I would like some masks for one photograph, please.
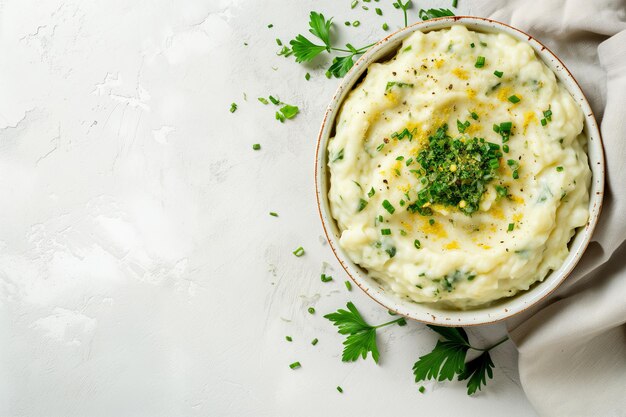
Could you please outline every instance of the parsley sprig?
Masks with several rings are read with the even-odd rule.
[[[347,53],[347,55],[339,56],[334,57],[330,66],[327,71],[327,76],[343,77],[352,67],[354,63],[354,58],[362,54],[374,44],[370,44],[360,48],[356,48],[349,43],[346,44],[346,49],[333,46],[331,38],[331,29],[333,25],[332,18],[326,19],[323,14],[311,11],[309,19],[309,32],[321,41],[323,45],[318,45],[310,40],[302,34],[297,35],[296,38],[290,41],[291,49],[295,58],[296,62],[301,63],[308,62],[323,52],[331,53],[333,51]]]
[[[490,356],[489,351],[508,340],[508,337],[485,349],[472,346],[465,331],[461,328],[444,327],[429,325],[427,326],[444,338],[438,341],[431,352],[420,357],[413,367],[413,372],[416,382],[433,379],[438,381],[451,380],[456,376],[459,381],[467,379],[467,392],[470,396],[487,384],[487,380],[493,377],[493,370],[495,366]],[[484,352],[469,362],[465,363],[467,353],[470,349]]]
[[[369,325],[363,318],[352,302],[348,302],[347,305],[348,310],[340,309],[336,312],[323,316],[337,326],[339,334],[348,335],[343,343],[344,347],[342,355],[342,361],[346,362],[355,361],[361,356],[365,360],[369,351],[374,361],[378,364],[380,354],[377,347],[376,338],[376,329],[393,324],[404,326],[406,322],[405,318],[400,318],[375,326]]]
[[[421,9],[419,12],[419,16],[423,21],[429,20],[435,18],[450,16],[456,16],[451,10],[442,8],[438,9],[432,9],[426,9],[428,10]]]
[[[404,27],[408,26],[408,19],[407,12],[412,6],[412,1],[408,0],[403,4],[401,0],[397,0],[396,2],[392,3],[393,7],[397,9],[401,9],[403,11],[404,19]]]

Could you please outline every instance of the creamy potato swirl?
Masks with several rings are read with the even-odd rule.
[[[406,39],[394,58],[386,62],[371,64],[363,81],[355,87],[344,102],[336,120],[335,135],[328,143],[329,197],[331,211],[341,231],[340,245],[350,258],[391,291],[412,301],[462,309],[483,305],[526,289],[560,266],[568,254],[568,242],[588,218],[590,171],[587,159],[582,110],[553,73],[536,55],[530,46],[507,35],[471,31],[461,24],[449,29],[415,33]],[[464,151],[471,141],[479,151]],[[491,146],[492,154],[487,155],[485,146]],[[498,161],[485,163],[485,157]]]

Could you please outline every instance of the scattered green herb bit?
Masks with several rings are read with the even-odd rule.
[[[259,150],[261,149],[261,145],[259,144],[253,144],[252,146],[253,150]]]
[[[487,47],[488,46],[487,43],[483,42],[480,42],[480,45],[484,47]]]
[[[506,197],[508,194],[508,190],[506,186],[504,186],[496,185],[495,187],[496,193],[498,198]]]
[[[470,139],[452,138],[447,133],[448,126],[444,124],[429,138],[428,143],[419,153],[416,159],[423,171],[421,181],[425,185],[417,194],[417,200],[408,206],[408,210],[426,216],[433,215],[429,204],[442,204],[446,206],[458,207],[463,212],[468,215],[478,210],[479,203],[488,183],[498,176],[496,171],[499,166],[499,145],[475,137]]]
[[[507,153],[509,152],[509,146],[505,144],[504,146],[503,144],[503,148],[502,146],[504,152]]]
[[[358,1],[356,0],[354,0],[351,4],[351,9],[353,9],[358,5]]]
[[[366,360],[367,354],[371,352],[373,360],[378,363],[379,357],[379,353],[376,342],[376,329],[393,324],[403,325],[407,323],[404,318],[400,318],[375,326],[368,325],[352,302],[348,302],[347,305],[348,310],[340,309],[333,313],[323,316],[337,326],[339,334],[348,335],[346,339],[343,343],[344,347],[342,355],[342,362],[356,361],[360,357]]]
[[[475,120],[478,120],[479,118],[478,114],[474,112],[472,112],[470,113],[471,117]]]
[[[368,11],[369,9],[370,8],[366,6],[362,6],[362,9]]]
[[[375,11],[377,15],[382,16],[383,14],[382,10],[379,8],[375,8]]]
[[[356,20],[353,23],[352,21],[352,26],[355,27],[361,26],[360,25],[360,21]]]
[[[387,23],[383,23],[382,28],[382,29],[386,31],[390,28],[389,27]]]
[[[325,283],[333,280],[332,276],[327,275],[323,274],[321,274],[321,281]]]
[[[475,66],[476,68],[480,68],[484,67],[485,61],[485,57],[481,56],[478,56],[476,61]]]
[[[547,121],[544,117],[542,120],[541,118],[541,124],[542,126],[546,126],[547,125]]]
[[[471,43],[470,46],[471,48],[475,48],[475,44],[473,43]]]
[[[313,307],[309,307],[308,309],[308,313],[311,314],[315,314],[315,308]]]
[[[333,163],[339,160],[343,160],[344,156],[344,150],[343,148],[339,150],[332,159],[331,162],[333,162]]]
[[[429,223],[430,225],[434,225],[435,221],[435,220],[431,218],[430,220],[429,218]]]
[[[352,286],[350,282],[349,281],[345,281],[344,283],[348,291],[351,291],[352,290]]]
[[[425,388],[424,386],[420,386],[418,390],[419,392],[423,394],[425,392]]]
[[[388,310],[388,314],[392,316],[398,315],[397,314],[397,313],[391,310]]]
[[[500,131],[500,126],[498,124],[494,124],[493,127],[494,132],[499,133]]]
[[[499,78],[501,78],[503,76],[503,72],[501,71],[496,70],[495,72],[494,70],[494,75]]]
[[[308,80],[306,81],[310,80],[310,73],[307,72],[305,75],[305,80]]]
[[[565,169],[561,166],[557,166],[556,169],[557,172],[561,172]]]
[[[383,208],[385,208],[385,210],[391,214],[392,214],[395,212],[395,208],[393,206],[389,201],[385,199],[382,203]]]
[[[237,110],[237,104],[233,102],[230,107],[230,112],[233,113]]]
[[[316,338],[314,338],[311,342],[311,343],[314,347],[318,342],[318,339]]]
[[[506,231],[510,232],[514,230],[515,224],[513,223],[509,223],[508,226],[508,230]]]
[[[410,164],[413,162],[413,158],[409,158],[408,160],[407,158],[405,165],[406,163],[406,166],[412,165]]]
[[[290,336],[286,336],[285,338],[288,342],[292,342],[292,337]]]
[[[275,212],[270,212],[269,214],[274,217],[278,217],[278,214]]]
[[[283,124],[286,119],[285,117],[281,112],[277,111],[275,115],[276,120],[279,120]]]
[[[513,96],[508,97],[508,101],[515,104],[520,102],[520,98],[515,95],[511,95]]]
[[[299,112],[299,107],[287,104],[280,108],[280,111],[286,119],[291,119],[296,116]]]
[[[514,170],[512,174],[512,178],[514,179],[518,179],[519,177],[519,175],[518,170]]]
[[[499,131],[502,132],[502,131],[506,132],[510,132],[512,128],[512,122],[504,122],[499,124]]]
[[[400,232],[401,235],[403,236],[407,236],[407,232],[405,230],[401,229]]]
[[[400,88],[405,87],[413,88],[414,86],[414,84],[395,81],[389,81],[391,82],[387,82],[385,90],[386,92],[391,90],[392,87],[396,86]]]
[[[300,362],[295,362],[291,364],[288,366],[292,369],[296,369],[301,367],[301,366]]]
[[[361,198],[359,201],[359,206],[358,204],[357,212],[361,212],[367,206],[368,202],[365,200]]]
[[[381,229],[381,235],[391,235],[391,229]]]
[[[278,46],[283,46],[282,41],[278,38],[276,38],[276,42]]]
[[[343,390],[341,386],[337,386],[336,388],[339,393],[343,393]]]
[[[280,104],[280,100],[279,99],[274,97],[270,95],[269,98],[269,99],[274,105],[278,105]]]
[[[293,50],[287,47],[288,46],[283,46],[282,49],[276,54],[279,56],[289,57],[289,56],[293,55]]]
[[[453,0],[452,2],[452,6],[455,8],[457,8],[458,4],[458,0]]]
[[[303,247],[298,247],[295,251],[291,252],[297,257],[300,257],[304,255],[305,253],[305,249],[304,251]]]
[[[262,97],[259,97],[258,100],[259,101],[265,105],[269,104],[268,100]]]
[[[466,129],[470,126],[470,122],[468,121],[467,121],[463,123],[461,122],[457,119],[457,128],[459,132],[460,133],[464,133]]]
[[[368,193],[368,197],[370,197],[371,198],[374,194],[375,196],[375,191],[373,187],[372,187]]]
[[[419,240],[415,238],[414,245],[416,249],[420,249],[421,248],[421,244]]]
[[[271,28],[273,27],[273,24],[267,24],[269,25],[266,27]]]
[[[397,9],[401,9],[403,11],[404,19],[404,27],[408,26],[408,17],[407,13],[408,9],[412,7],[412,3],[411,0],[406,0],[405,4],[404,2],[403,4],[401,0],[398,0],[393,3],[392,2],[393,7]]]
[[[423,20],[425,21],[430,19],[448,16],[455,16],[453,12],[451,10],[447,9],[439,8],[441,9],[430,9],[426,10],[422,9],[419,12],[419,17]]]
[[[543,114],[545,118],[547,121],[551,121],[552,113],[551,109],[547,109],[549,110],[543,111]]]

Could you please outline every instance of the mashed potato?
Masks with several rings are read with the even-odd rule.
[[[582,111],[551,70],[536,56],[530,46],[504,34],[477,33],[457,24],[450,29],[415,33],[404,41],[396,56],[387,62],[371,64],[363,81],[348,95],[337,118],[335,135],[328,144],[328,164],[331,175],[329,197],[332,214],[341,230],[340,244],[349,257],[395,294],[414,301],[464,309],[486,304],[527,289],[562,264],[568,253],[567,246],[577,227],[585,225],[588,215],[590,171],[587,160]]]

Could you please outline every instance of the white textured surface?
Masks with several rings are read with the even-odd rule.
[[[1,1],[0,125],[0,289],[0,416],[137,416],[212,415],[219,416],[346,415],[428,415],[533,416],[518,382],[515,350],[509,342],[493,352],[497,368],[486,392],[467,398],[463,383],[426,383],[427,394],[419,394],[410,370],[415,359],[432,348],[436,336],[419,323],[385,330],[379,338],[382,360],[378,367],[371,360],[348,364],[340,363],[341,339],[322,315],[353,300],[371,322],[388,320],[387,313],[356,290],[348,294],[341,281],[346,280],[321,236],[313,189],[313,155],[318,124],[338,81],[325,79],[322,67],[308,69],[276,55],[275,37],[285,41],[306,28],[308,10],[318,10],[336,18],[338,30],[359,45],[382,37],[381,23],[401,24],[401,14],[381,0],[384,17],[349,7],[349,1],[273,1],[233,0],[159,2]],[[283,125],[274,120],[274,106],[262,106],[255,98],[271,94],[301,107],[302,113]],[[500,338],[503,326],[472,330],[470,336],[478,342]],[[318,276],[327,261],[335,282],[322,285]],[[307,250],[305,257],[295,258],[290,252],[301,244]],[[360,28],[345,28],[343,20],[361,19]],[[286,366],[297,359],[304,367],[294,372]],[[240,109],[232,115],[227,109],[234,100]],[[318,310],[314,317],[305,311],[311,304]],[[251,143],[262,143],[262,151],[252,151]],[[321,341],[315,348],[308,343],[316,336]],[[268,211],[278,211],[280,218],[269,217]],[[285,342],[284,335],[293,335],[294,343]],[[343,396],[334,390],[343,385]]]

